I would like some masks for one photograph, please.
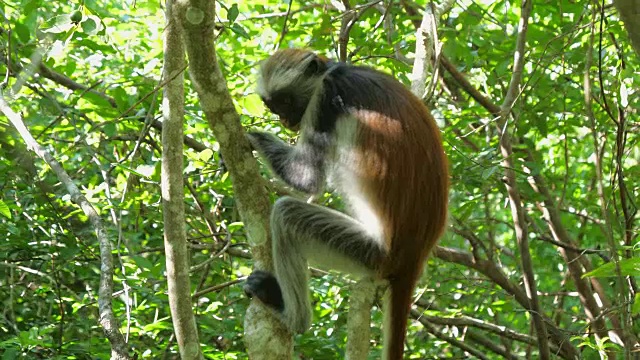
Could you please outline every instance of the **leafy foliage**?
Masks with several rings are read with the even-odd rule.
[[[637,83],[639,62],[612,7],[601,9],[591,1],[562,1],[535,4],[528,32],[524,79],[507,129],[517,141],[513,152],[518,188],[526,214],[530,246],[542,309],[549,322],[585,358],[596,358],[599,352],[620,353],[639,336],[637,203],[640,199],[640,160]],[[54,154],[108,223],[117,261],[113,305],[131,347],[142,358],[177,358],[166,289],[160,190],[160,122],[163,16],[159,1],[83,1],[4,0],[0,9],[6,20],[0,31],[0,70],[4,94],[15,94],[10,105],[20,111],[36,140]],[[442,128],[452,172],[451,227],[441,245],[463,255],[453,258],[438,253],[430,259],[415,309],[422,315],[411,322],[408,339],[411,358],[468,357],[451,339],[463,340],[492,358],[538,356],[530,316],[520,298],[523,276],[507,194],[495,117],[442,67],[435,91],[425,98]],[[110,349],[97,319],[98,249],[92,227],[49,169],[31,155],[4,118],[0,117],[0,266],[0,297],[3,309],[0,318],[0,351],[5,359],[24,358],[108,358]],[[187,229],[192,255],[192,286],[200,338],[207,359],[246,359],[242,339],[243,315],[248,303],[236,281],[251,271],[250,249],[237,213],[229,177],[191,90],[187,93],[185,134]],[[277,47],[306,46],[335,57],[342,11],[322,2],[300,1],[292,5],[272,0],[218,3],[217,54],[244,125],[289,136],[253,93],[257,64]],[[444,58],[492,103],[501,105],[511,76],[519,10],[507,1],[460,1],[440,19],[438,32]],[[409,85],[416,33],[423,9],[408,2],[352,2],[358,16],[349,34],[348,61],[385,70]],[[312,279],[315,320],[312,330],[296,338],[296,351],[305,359],[343,358],[350,279],[331,273]],[[596,311],[607,330],[622,327],[628,332],[622,340],[600,337],[588,313]],[[375,310],[371,359],[379,358],[382,314]],[[496,324],[522,336],[510,337],[477,324]],[[544,215],[550,207],[558,210],[558,224],[552,227]],[[591,78],[592,105],[585,104],[585,74]],[[598,308],[586,311],[582,296],[599,299]],[[340,200],[328,195],[319,201],[340,208]],[[473,317],[475,326],[451,321]],[[557,228],[563,229],[569,238],[558,238]],[[594,52],[589,68],[587,52]],[[588,288],[577,286],[581,278]],[[430,327],[419,322],[429,318]]]

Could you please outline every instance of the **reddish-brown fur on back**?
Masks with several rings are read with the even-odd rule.
[[[444,230],[447,216],[448,190],[448,167],[438,127],[426,107],[410,92],[399,83],[395,86],[387,89],[394,98],[403,99],[395,108],[388,109],[383,113],[372,111],[360,111],[359,128],[357,143],[363,152],[361,174],[365,191],[377,212],[384,221],[391,259],[424,259]],[[410,264],[387,264],[384,276],[393,278],[399,271],[404,272]]]
[[[447,215],[448,193],[448,165],[443,149],[439,129],[425,105],[399,82],[385,82],[387,96],[398,101],[393,106],[381,111],[359,111],[359,129],[357,143],[362,150],[361,178],[365,193],[383,222],[387,243],[390,250],[387,264],[382,266],[382,277],[389,279],[391,287],[391,323],[387,324],[391,330],[387,352],[387,359],[392,360],[402,359],[407,320],[414,287],[422,271],[426,257],[444,231]]]
[[[379,267],[380,277],[390,280],[390,316],[388,346],[385,350],[387,360],[401,360],[413,290],[422,271],[427,256],[445,229],[448,199],[448,166],[438,127],[426,106],[403,85],[391,77],[370,69],[344,65],[340,67],[334,64],[326,75],[335,92],[333,100],[345,101],[343,110],[358,121],[355,143],[355,161],[352,171],[357,175],[362,193],[381,222],[388,251],[387,261]],[[314,54],[306,50],[288,49],[279,51],[271,57],[263,68],[262,75],[273,88],[277,88],[273,83],[290,86],[295,81],[296,91],[304,88],[301,84],[302,64]],[[328,66],[326,58],[318,57]]]

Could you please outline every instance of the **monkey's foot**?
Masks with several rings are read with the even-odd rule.
[[[254,270],[247,279],[243,288],[244,292],[249,298],[253,298],[255,296],[263,303],[279,312],[284,312],[284,303],[281,290],[277,280],[271,273],[259,270]]]

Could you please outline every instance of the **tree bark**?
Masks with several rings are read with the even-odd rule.
[[[181,358],[185,360],[204,359],[199,344],[196,322],[192,310],[192,305],[189,272],[189,261],[185,225],[184,202],[183,157],[184,86],[185,48],[180,29],[173,20],[175,4],[174,0],[167,0],[165,13],[166,25],[164,35],[164,56],[163,79],[173,79],[164,86],[162,110],[163,114],[162,145],[162,174],[161,179],[164,231],[164,239],[169,302],[174,330]]]
[[[249,240],[253,246],[252,250],[255,268],[272,270],[271,245],[269,222],[270,205],[267,191],[261,180],[257,161],[252,157],[249,143],[246,137],[216,57],[214,45],[215,5],[214,0],[177,0],[173,18],[183,30],[189,64],[190,75],[206,118],[218,142],[232,181],[235,198]],[[288,359],[292,357],[292,336],[279,320],[275,318],[267,308],[260,304],[258,300],[253,300],[245,316],[245,341],[249,358],[257,360]]]
[[[540,359],[550,359],[547,329],[538,297],[537,288],[529,246],[528,230],[520,194],[518,188],[514,169],[513,152],[512,148],[513,142],[510,131],[507,127],[513,106],[520,92],[520,85],[525,62],[524,58],[529,16],[532,9],[532,0],[522,0],[521,11],[522,15],[518,25],[518,34],[514,56],[513,70],[511,80],[501,107],[497,122],[500,139],[499,147],[503,158],[504,178],[510,204],[516,239],[520,255],[520,260],[526,294],[531,306],[531,314],[538,339],[538,347]]]
[[[371,278],[363,278],[350,287],[351,292],[349,302],[349,308],[347,326],[346,360],[353,360],[366,359],[368,355],[370,346],[370,336],[371,308],[375,300],[376,288],[376,282]]]
[[[626,29],[632,45],[637,55],[640,56],[640,0],[614,0],[614,4],[618,10],[620,17],[623,22]]]

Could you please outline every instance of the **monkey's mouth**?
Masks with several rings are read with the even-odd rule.
[[[299,121],[295,122],[292,122],[286,118],[281,116],[279,116],[280,123],[286,128],[293,131],[298,131],[300,127],[300,123]]]

